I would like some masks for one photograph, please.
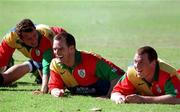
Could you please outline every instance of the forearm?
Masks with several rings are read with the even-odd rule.
[[[144,103],[157,103],[170,104],[180,104],[180,99],[170,95],[164,95],[160,96],[142,96],[143,100],[144,98]]]
[[[43,93],[47,93],[48,89],[48,87],[49,75],[43,74],[42,77],[42,83],[41,90]]]
[[[127,95],[125,98],[125,102],[128,103],[154,103],[169,104],[180,104],[180,99],[177,98],[171,95],[167,95],[155,96],[145,96],[134,94],[130,94],[132,95]]]

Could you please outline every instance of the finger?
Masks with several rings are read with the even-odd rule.
[[[59,97],[59,93],[56,92],[52,95],[55,97]]]
[[[34,96],[35,95],[39,95],[44,93],[43,92],[39,91],[33,91]]]
[[[120,104],[125,103],[123,99],[124,98],[119,98],[121,99],[114,101],[117,103],[115,104]]]

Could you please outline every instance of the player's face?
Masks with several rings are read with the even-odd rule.
[[[66,65],[68,65],[70,60],[71,60],[72,56],[73,55],[71,51],[72,51],[71,47],[69,47],[66,45],[66,41],[63,37],[61,40],[54,40],[53,43],[53,51],[55,55],[55,57],[61,60],[61,64],[62,63]]]
[[[36,30],[37,29],[33,29],[33,31],[29,32],[22,32],[21,37],[22,41],[27,45],[31,47],[37,47],[38,45],[38,34]]]
[[[142,77],[140,78],[145,78],[145,80],[147,76],[148,78],[147,74],[148,76],[152,71],[152,69],[153,63],[149,61],[148,56],[146,53],[141,55],[140,55],[136,53],[134,59],[134,68],[136,69],[138,76]]]

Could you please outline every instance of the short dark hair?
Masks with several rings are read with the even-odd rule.
[[[76,48],[76,42],[74,36],[67,32],[62,32],[58,34],[54,37],[54,40],[59,40],[63,38],[66,40],[66,43],[68,47],[74,45]]]
[[[158,58],[158,57],[157,53],[155,49],[149,46],[143,46],[145,47],[140,47],[137,51],[138,54],[141,55],[145,54],[145,52],[148,56],[149,61],[152,62],[153,60],[157,60]]]
[[[36,28],[33,22],[29,19],[24,19],[17,24],[16,25],[15,32],[19,35],[17,36],[21,36],[22,32],[30,32],[34,30],[32,29],[36,29]]]

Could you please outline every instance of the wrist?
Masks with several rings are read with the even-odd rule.
[[[60,97],[64,95],[64,90],[63,89],[55,88],[51,90],[51,95],[55,97]]]
[[[111,93],[111,100],[115,101],[117,98],[118,100],[121,95],[121,93],[117,92],[113,93]]]
[[[48,86],[46,85],[42,85],[41,88],[41,92],[46,93],[48,92]]]

